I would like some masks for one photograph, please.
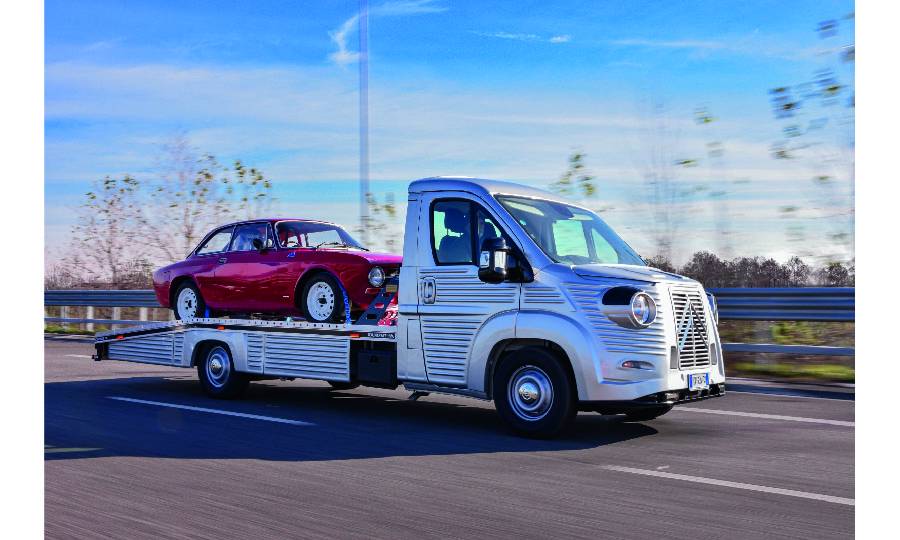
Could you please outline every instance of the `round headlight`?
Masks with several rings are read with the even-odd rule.
[[[639,292],[633,295],[631,299],[631,313],[634,321],[638,326],[645,327],[650,325],[656,319],[656,305],[652,298],[647,293]]]
[[[385,273],[383,269],[379,266],[375,266],[369,271],[368,276],[368,280],[370,284],[374,287],[380,287],[384,284],[385,278]]]

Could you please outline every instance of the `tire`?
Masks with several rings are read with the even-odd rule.
[[[206,305],[204,300],[196,285],[192,282],[185,282],[178,287],[172,304],[172,308],[175,318],[180,320],[191,317],[204,317],[206,310]]]
[[[649,407],[642,409],[631,411],[625,413],[626,418],[625,422],[643,422],[652,420],[669,412],[674,407],[671,405],[664,405],[656,407]]]
[[[328,381],[328,383],[331,387],[332,390],[350,390],[358,387],[360,385],[357,383],[332,381]]]
[[[230,351],[225,345],[215,344],[206,349],[197,366],[199,379],[204,391],[208,396],[219,399],[231,399],[240,396],[247,388],[250,381],[246,375],[235,371]]]
[[[307,282],[303,288],[300,299],[300,307],[305,319],[309,322],[320,323],[345,323],[345,311],[343,290],[334,277],[326,273],[319,273]]]
[[[496,410],[503,420],[518,434],[534,438],[549,438],[559,433],[570,423],[577,413],[575,387],[560,360],[553,354],[545,349],[534,347],[526,347],[504,355],[496,369],[493,378],[493,395]]]

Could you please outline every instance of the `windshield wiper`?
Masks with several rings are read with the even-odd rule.
[[[333,241],[327,241],[319,243],[315,246],[315,250],[323,246],[330,245],[345,247],[350,248],[355,248],[360,249],[365,251],[369,251],[369,250],[360,246],[351,245],[343,242]]]

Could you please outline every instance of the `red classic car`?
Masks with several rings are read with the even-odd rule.
[[[282,315],[301,315],[312,322],[344,322],[346,315],[344,293],[353,311],[364,310],[377,295],[385,280],[398,272],[401,261],[400,255],[369,252],[339,226],[328,222],[296,219],[264,219],[229,224],[211,231],[184,260],[159,269],[153,273],[154,288],[160,304],[173,310],[177,319],[228,314],[271,313]]]

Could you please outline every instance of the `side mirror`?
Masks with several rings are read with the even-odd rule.
[[[503,283],[507,278],[507,262],[510,249],[506,242],[502,237],[485,239],[481,247],[478,275],[481,281],[488,283]]]

